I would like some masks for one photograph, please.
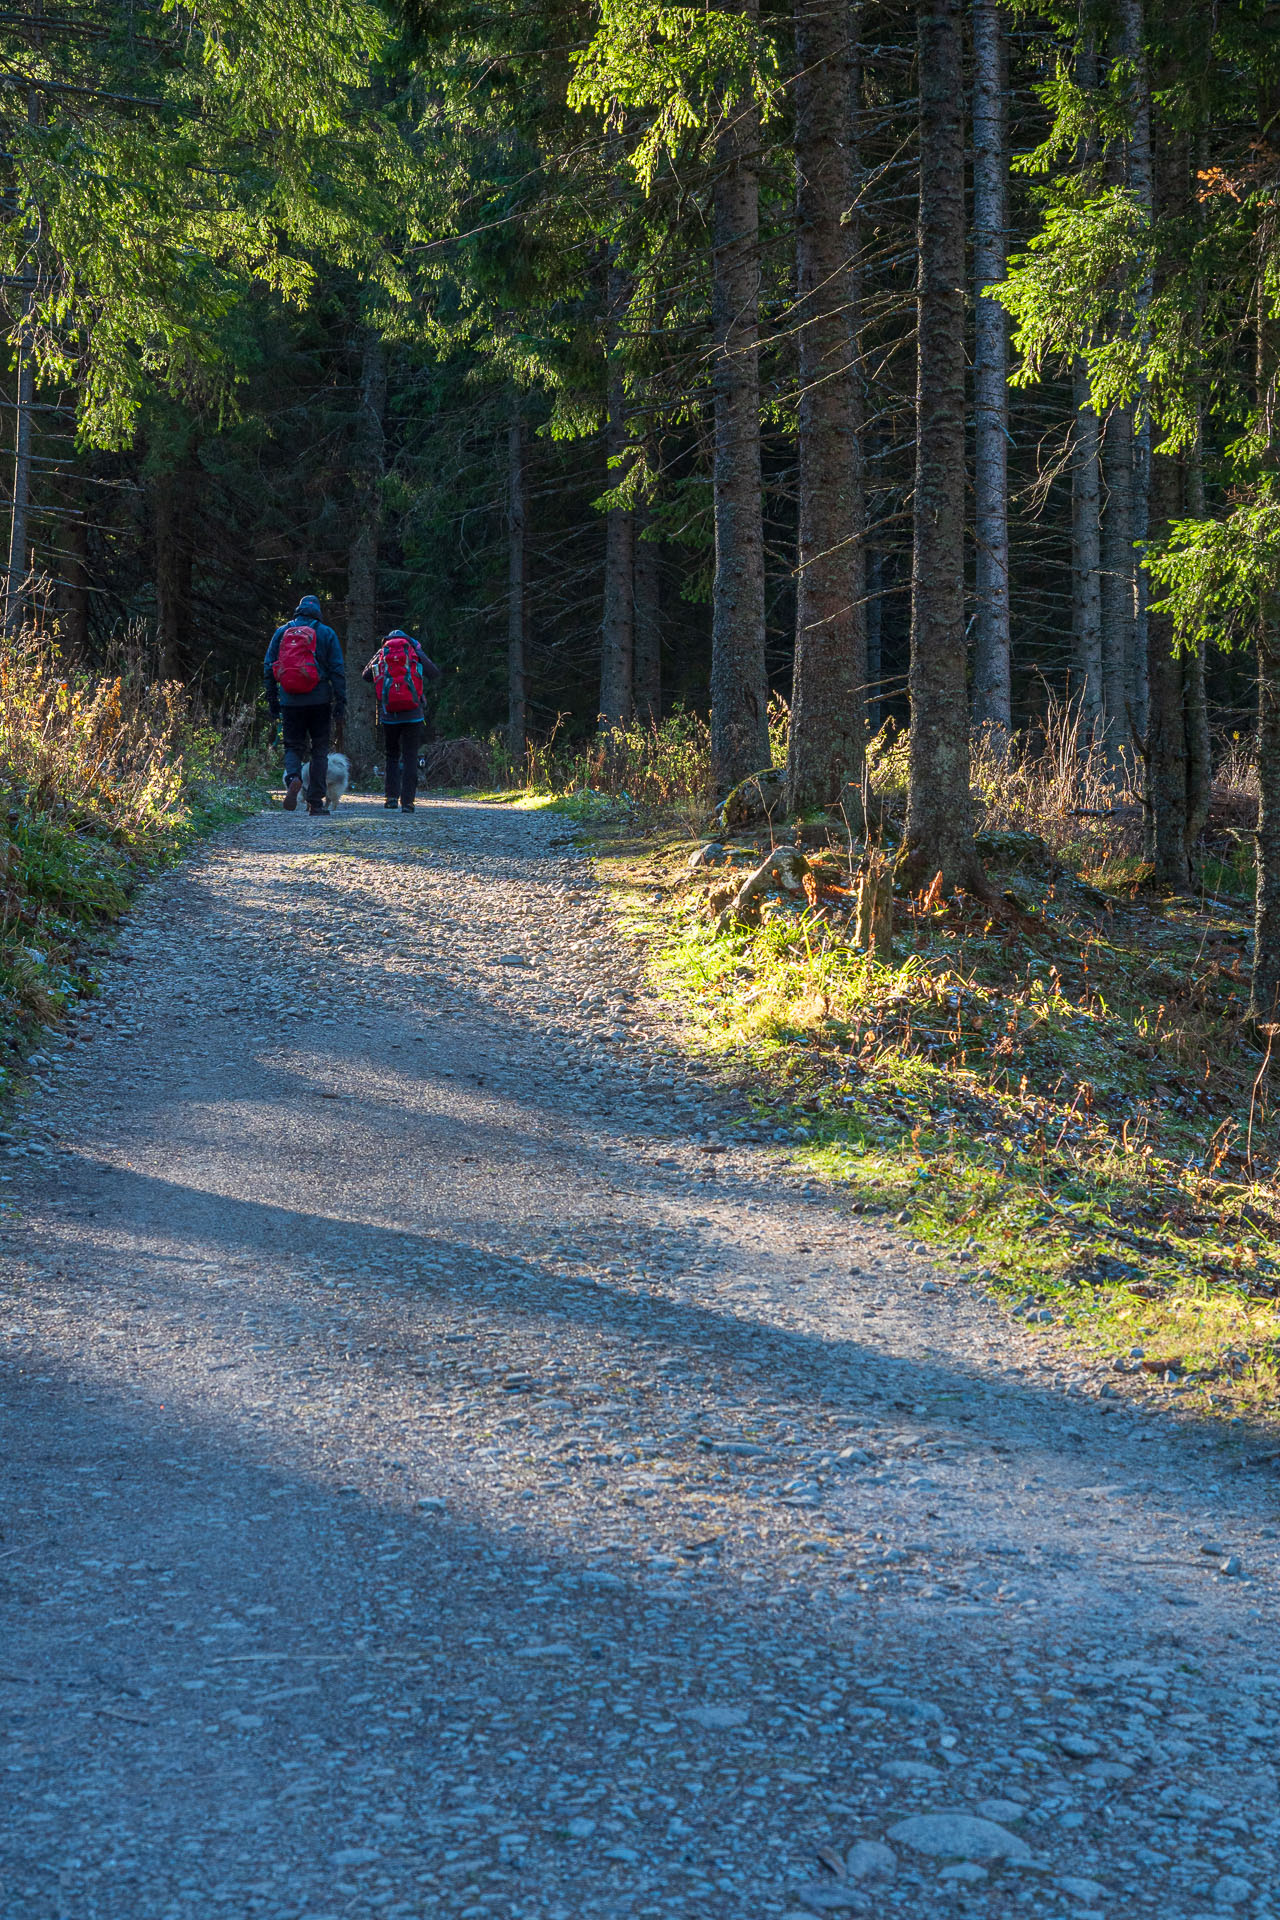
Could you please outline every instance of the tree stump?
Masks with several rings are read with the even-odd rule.
[[[873,854],[861,871],[856,902],[855,943],[860,949],[871,952],[880,963],[887,965],[892,963],[893,886],[891,865],[883,856]]]

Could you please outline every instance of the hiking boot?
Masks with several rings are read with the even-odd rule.
[[[384,800],[384,809],[389,810],[394,810],[399,803],[395,798],[388,798]]]
[[[330,813],[330,809],[327,804],[322,802],[317,804],[310,804],[308,807],[308,812],[311,817],[328,817]]]
[[[302,789],[302,781],[300,776],[294,776],[287,781],[283,802],[284,809],[290,811],[296,810]]]
[[[404,813],[411,813],[415,811],[415,804],[411,802],[409,803],[401,803],[400,810]]]

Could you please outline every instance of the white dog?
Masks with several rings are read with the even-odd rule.
[[[348,789],[350,782],[350,765],[346,754],[331,753],[328,757],[326,786],[328,803],[331,809],[335,809]],[[309,790],[310,761],[302,765],[301,774],[304,796]]]

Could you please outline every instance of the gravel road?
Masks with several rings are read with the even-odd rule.
[[[1007,1318],[969,1282],[787,1169],[776,1147],[736,1140],[732,1100],[681,1048],[677,1016],[653,1001],[561,819],[444,799],[403,818],[357,800],[329,821],[267,814],[222,837],[149,892],[106,969],[101,997],[49,1045],[4,1145],[0,1432],[5,1467],[0,1572],[0,1913],[8,1920],[325,1920],[385,1916],[759,1920],[815,1914],[1277,1916],[1276,1469],[1240,1470],[1241,1441],[1178,1423]]]

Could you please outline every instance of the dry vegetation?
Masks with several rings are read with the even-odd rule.
[[[928,893],[896,896],[892,963],[882,964],[854,943],[856,890],[869,853],[838,821],[764,818],[721,836],[692,868],[693,826],[707,827],[706,751],[695,721],[630,732],[612,750],[596,749],[560,787],[560,806],[598,821],[603,851],[627,912],[648,941],[655,971],[694,1005],[706,1045],[736,1059],[756,1105],[754,1124],[854,1188],[865,1204],[886,1205],[1005,1292],[1014,1311],[1065,1319],[1181,1402],[1269,1408],[1276,1400],[1280,1297],[1275,1180],[1280,1150],[1270,1066],[1240,1022],[1247,999],[1252,886],[1250,766],[1235,745],[1221,757],[1197,897],[1166,900],[1148,890],[1140,796],[1083,747],[1070,712],[1054,709],[1034,739],[1003,753],[978,742],[973,773],[982,852],[1004,910]],[[801,847],[809,874],[795,890],[774,884],[746,925],[724,911],[742,877],[781,842]],[[891,857],[905,796],[905,744],[885,733],[873,749],[873,783],[886,808],[885,854]]]
[[[83,989],[108,926],[122,913],[140,874],[178,853],[195,832],[244,810],[233,784],[249,774],[249,710],[218,726],[197,710],[184,687],[157,679],[141,644],[130,642],[98,673],[69,665],[48,635],[29,633],[0,647],[0,952],[0,1041],[19,1056],[34,1025],[55,1018],[72,994]]]

